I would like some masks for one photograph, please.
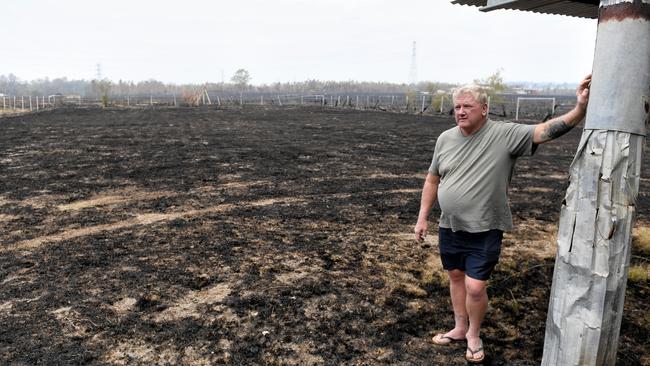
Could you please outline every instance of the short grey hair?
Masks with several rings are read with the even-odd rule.
[[[488,98],[485,88],[475,84],[468,84],[454,89],[452,97],[455,102],[458,96],[468,94],[473,96],[476,101],[482,104],[487,104]]]

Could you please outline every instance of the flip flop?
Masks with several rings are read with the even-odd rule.
[[[453,338],[445,335],[441,333],[438,333],[440,334],[436,334],[432,339],[432,341],[435,345],[442,346],[446,346],[451,344],[453,343],[466,341],[465,340],[464,338],[460,339]]]
[[[465,357],[468,363],[473,364],[479,364],[483,362],[485,358],[485,353],[482,340],[479,338],[480,342],[480,346],[476,349],[472,349],[468,347],[467,349],[471,354],[471,358],[467,356],[467,352],[465,356]],[[475,358],[474,355],[479,352],[483,352],[480,357],[481,358]]]

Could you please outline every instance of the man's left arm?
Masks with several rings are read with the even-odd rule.
[[[559,117],[555,118],[543,123],[537,124],[535,128],[533,142],[536,144],[541,144],[557,138],[567,133],[585,117],[586,112],[589,99],[589,89],[591,81],[591,74],[585,77],[581,82],[576,91],[577,101],[576,106],[569,112]]]

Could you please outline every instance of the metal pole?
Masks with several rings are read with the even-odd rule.
[[[556,102],[556,98],[552,98],[552,105],[551,116],[554,116],[555,112]]]
[[[542,365],[615,366],[631,249],[631,242],[646,132],[645,125],[650,122],[650,1],[601,0],[590,99],[583,136],[570,171],[570,184],[562,208],[558,232],[558,248],[548,313]]]
[[[520,103],[520,99],[518,96],[516,103],[516,114],[515,119],[516,121],[519,120],[519,109]]]

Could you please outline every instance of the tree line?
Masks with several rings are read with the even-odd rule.
[[[450,90],[458,84],[432,82],[424,81],[416,84],[362,81],[333,81],[311,80],[295,82],[278,82],[267,84],[254,85],[250,83],[251,78],[249,73],[244,69],[239,69],[229,82],[207,82],[203,84],[180,84],[166,83],[152,79],[137,82],[121,80],[115,81],[105,79],[101,80],[69,79],[64,77],[52,79],[46,78],[27,81],[19,79],[15,74],[0,75],[0,93],[9,96],[37,96],[61,94],[66,95],[78,95],[84,98],[96,98],[122,96],[131,96],[138,97],[149,96],[190,95],[206,90],[210,92],[228,94],[251,93],[280,94],[394,94],[412,93],[419,90],[435,94],[438,90]],[[505,92],[510,86],[505,86],[499,70],[481,81],[497,92]],[[556,90],[548,92],[563,92]]]

